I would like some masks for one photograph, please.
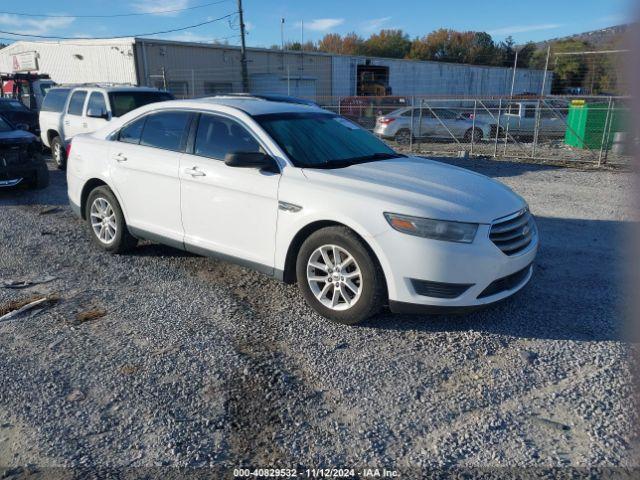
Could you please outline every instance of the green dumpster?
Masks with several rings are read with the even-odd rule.
[[[565,144],[571,146],[583,149],[587,148],[600,150],[603,140],[606,142],[605,149],[609,149],[612,144],[615,132],[619,131],[619,115],[617,109],[613,108],[609,109],[609,103],[587,103],[583,100],[573,100],[569,108],[567,119],[567,123],[568,127],[565,134]],[[605,127],[608,131],[605,136]]]

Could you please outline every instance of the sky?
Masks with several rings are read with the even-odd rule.
[[[510,35],[519,44],[564,36],[629,22],[633,0],[467,0],[447,1],[437,0],[243,0],[248,46],[265,47],[280,43],[282,25],[285,41],[299,41],[302,37],[304,24],[304,40],[317,40],[327,33],[357,33],[365,38],[383,28],[403,29],[412,38],[423,36],[438,28],[485,31],[499,41]],[[170,30],[213,20],[227,15],[231,16],[193,29],[153,36],[157,38],[203,42],[209,42],[215,39],[236,45],[240,42],[237,15],[237,0],[81,0],[31,0],[27,2],[2,2],[0,9],[0,31],[42,36],[81,37],[139,36],[154,32]],[[114,15],[131,13],[144,15],[109,18],[80,18],[87,15]],[[0,42],[29,38],[0,32]],[[12,13],[59,15],[53,18],[21,16]],[[201,8],[192,8],[214,3]],[[175,12],[187,8],[191,10]]]

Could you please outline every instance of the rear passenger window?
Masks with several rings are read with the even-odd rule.
[[[183,151],[186,144],[186,133],[191,113],[174,111],[175,112],[165,112],[148,115],[142,132],[140,144],[151,147],[175,151]]]
[[[260,151],[260,146],[248,131],[238,123],[234,121],[212,115],[202,114],[200,119],[196,135],[194,154],[211,158],[223,160],[227,153],[242,152],[256,152]]]
[[[72,94],[67,112],[68,114],[73,115],[82,115],[83,109],[84,104],[87,93],[86,91],[77,91]]]
[[[132,122],[123,128],[120,132],[118,139],[119,141],[127,143],[138,144],[140,143],[141,136],[146,119],[146,117],[142,117]]]
[[[69,89],[50,89],[44,99],[41,109],[41,111],[50,112],[62,112],[63,110],[70,91]]]

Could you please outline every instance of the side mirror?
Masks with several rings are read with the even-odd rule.
[[[15,125],[16,129],[25,131],[29,131],[29,125],[22,123],[20,123]]]
[[[93,109],[89,108],[87,112],[87,116],[93,118],[100,118],[106,120],[110,119],[109,118],[109,114],[100,109]]]
[[[234,152],[226,154],[225,158],[225,164],[231,167],[244,168],[254,168],[275,173],[279,173],[279,169],[275,160],[271,157],[261,152]]]

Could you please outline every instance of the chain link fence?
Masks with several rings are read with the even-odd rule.
[[[470,156],[529,159],[562,162],[584,162],[596,164],[630,164],[632,157],[632,151],[638,137],[631,134],[630,125],[630,100],[625,97],[573,97],[569,96],[444,98],[440,97],[413,96],[409,97],[355,97],[319,100],[320,105],[352,120],[371,131],[397,149],[419,154]]]
[[[453,96],[431,95],[399,96],[337,96],[323,95],[324,90],[316,90],[310,78],[299,73],[289,72],[275,78],[258,75],[251,75],[250,90],[258,94],[279,94],[312,100],[322,107],[348,118],[374,133],[398,151],[420,155],[463,156],[528,159],[551,162],[578,162],[598,165],[611,164],[627,165],[631,163],[633,149],[638,140],[638,135],[632,134],[630,123],[630,99],[624,96],[586,95],[549,95],[541,96],[534,94],[495,96]],[[242,91],[241,80],[229,69],[208,68],[204,69],[175,69],[164,71],[150,79],[152,86],[169,90],[178,98],[196,98],[233,93]]]

